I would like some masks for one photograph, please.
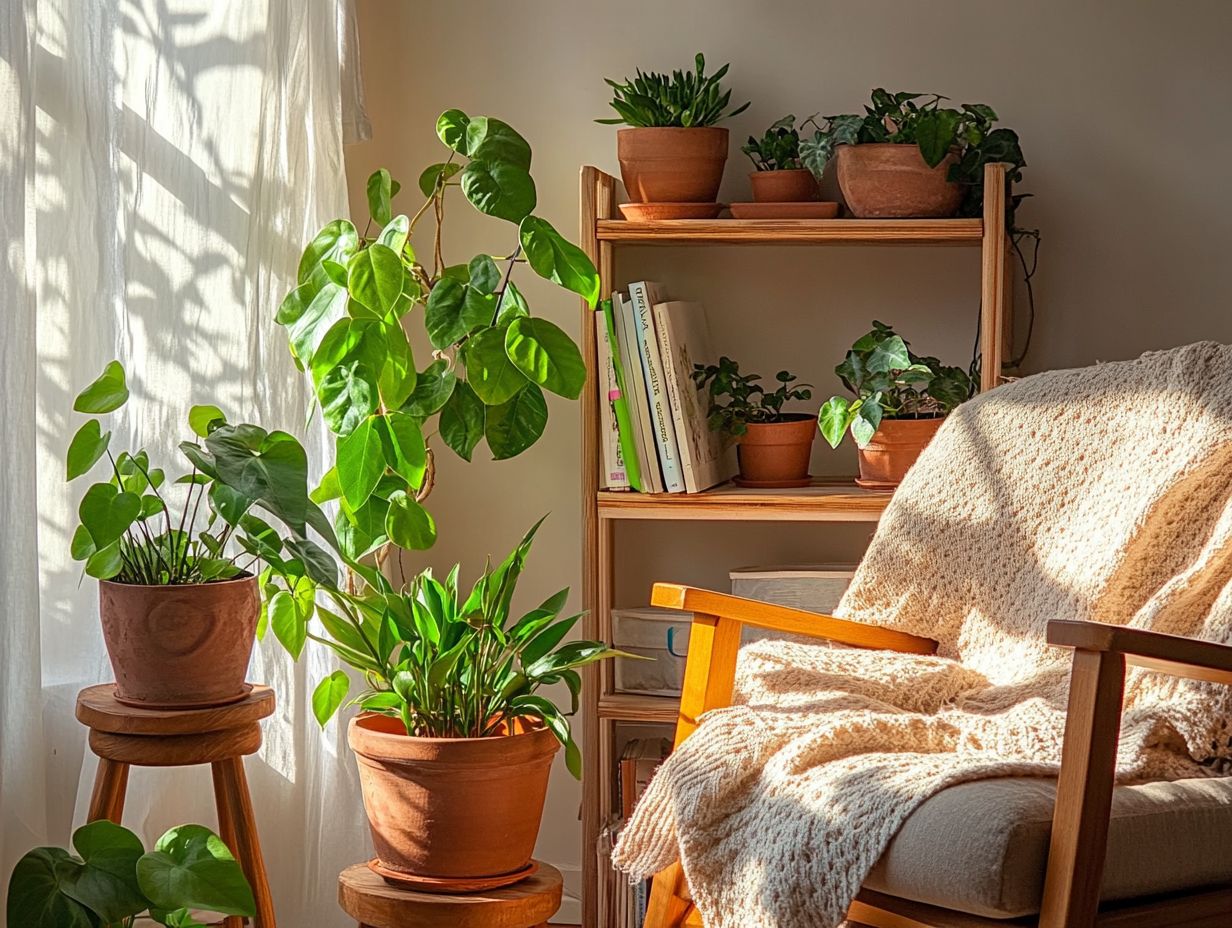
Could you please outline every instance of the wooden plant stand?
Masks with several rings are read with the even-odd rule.
[[[256,928],[277,928],[242,758],[257,751],[261,743],[260,720],[274,712],[274,692],[267,686],[255,686],[243,700],[222,707],[180,710],[157,710],[128,707],[115,699],[113,683],[88,687],[77,695],[76,718],[90,729],[89,745],[100,759],[88,812],[88,821],[107,819],[118,824],[121,820],[130,766],[174,767],[211,764],[220,835],[244,870],[256,899]],[[232,915],[224,921],[226,928],[241,928],[244,919]]]
[[[559,871],[546,863],[539,862],[537,871],[526,879],[510,886],[491,891],[461,894],[428,893],[399,888],[388,883],[370,869],[366,863],[356,864],[340,873],[338,897],[340,907],[359,923],[360,928],[546,928],[547,920],[559,910],[562,892],[562,877]]]

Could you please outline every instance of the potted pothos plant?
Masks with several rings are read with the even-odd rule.
[[[942,365],[937,358],[917,356],[891,327],[875,320],[873,330],[856,341],[835,371],[853,397],[833,396],[821,407],[818,417],[819,430],[832,448],[836,448],[849,431],[858,448],[860,476],[856,483],[869,488],[890,489],[899,484],[949,412],[971,396],[976,388],[969,372],[960,367]]]
[[[938,94],[892,93],[880,88],[873,90],[864,113],[827,116],[820,130],[801,142],[802,162],[819,176],[832,156],[837,156],[837,178],[849,211],[858,218],[919,218],[981,215],[983,200],[983,166],[991,162],[1007,162],[1007,186],[1019,181],[1025,162],[1017,134],[1011,129],[994,126],[998,115],[986,104],[963,104],[958,109],[943,105],[949,99]],[[1007,198],[1008,225],[1013,225],[1013,211],[1020,197]]]
[[[730,67],[726,64],[710,76],[705,73],[705,55],[697,53],[693,68],[667,74],[637,71],[635,77],[621,82],[605,79],[614,92],[610,104],[618,117],[597,119],[599,123],[625,125],[617,134],[618,155],[623,182],[633,203],[715,205],[728,151],[728,130],[717,124],[746,110],[748,102],[729,110],[731,91],[723,89],[721,82]]]
[[[168,830],[147,853],[138,835],[110,821],[100,820],[78,828],[71,838],[76,855],[61,847],[38,847],[23,855],[12,872],[7,890],[6,919],[11,928],[133,928],[141,915],[168,928],[205,928],[193,913],[198,910],[232,916],[254,916],[255,900],[241,867],[221,839],[202,825],[182,825]]]
[[[567,333],[532,311],[513,280],[522,265],[595,305],[600,281],[591,260],[535,213],[530,145],[512,127],[497,119],[448,110],[435,125],[447,153],[418,176],[421,201],[405,214],[393,210],[401,186],[383,169],[368,179],[369,221],[362,230],[346,220],[331,221],[307,247],[299,264],[298,285],[277,311],[296,361],[308,372],[333,443],[332,465],[310,496],[305,483],[283,484],[265,510],[279,517],[280,529],[255,518],[240,526],[237,543],[264,561],[262,624],[298,659],[308,641],[330,648],[364,679],[364,690],[349,700],[362,710],[348,727],[382,874],[426,887],[477,879],[494,886],[523,876],[537,835],[551,759],[563,743],[569,770],[580,773],[580,757],[567,725],[581,683],[577,668],[615,653],[599,642],[563,642],[578,617],[561,618],[566,590],[521,617],[512,615],[512,596],[535,530],[497,568],[487,567],[473,588],[462,590],[457,569],[440,581],[428,571],[396,586],[385,569],[395,548],[428,549],[436,539],[436,524],[423,505],[435,482],[432,434],[467,462],[483,440],[496,460],[512,457],[532,446],[547,425],[545,390],[575,400],[587,377],[580,351]],[[517,232],[508,246],[453,265],[444,259],[442,220],[455,190],[480,212],[513,225]],[[280,442],[248,441],[225,421],[217,421],[194,452],[215,473],[259,476]],[[352,678],[339,669],[319,682],[311,701],[322,725],[348,701]],[[414,362],[405,326],[421,324],[433,358],[421,368]],[[571,694],[567,710],[560,707],[541,688],[560,683]],[[249,499],[264,499],[260,479],[243,490]],[[320,507],[338,505],[331,521]]]
[[[789,114],[774,122],[759,139],[751,135],[741,150],[753,163],[755,170],[749,176],[754,201],[776,203],[813,201],[819,197],[818,179],[802,162],[800,148],[800,130],[810,125],[820,131],[814,117],[801,121],[798,128],[794,115]]]
[[[708,425],[736,442],[739,465],[737,484],[750,487],[795,487],[810,483],[808,466],[815,430],[812,413],[785,412],[783,406],[791,401],[811,400],[811,385],[797,383],[798,378],[784,369],[775,375],[775,389],[762,387],[760,374],[741,374],[738,363],[723,355],[716,365],[696,364],[693,375],[696,386],[709,392]]]
[[[236,495],[226,483],[192,465],[190,470],[169,484],[165,470],[153,465],[146,450],[112,452],[110,431],[104,431],[100,418],[89,418],[74,434],[66,454],[66,477],[70,482],[102,468],[105,476],[87,488],[78,507],[79,522],[71,539],[71,557],[84,563],[84,573],[99,580],[101,625],[116,681],[116,698],[126,704],[149,708],[183,708],[219,705],[244,698],[250,687],[244,682],[260,608],[256,577],[238,562],[246,552],[228,544],[235,525],[225,517],[235,515]],[[96,416],[114,413],[130,398],[125,370],[114,360],[75,399],[74,410]],[[194,406],[189,413],[189,427],[199,435],[222,413],[215,406]],[[181,498],[175,508],[173,492]]]

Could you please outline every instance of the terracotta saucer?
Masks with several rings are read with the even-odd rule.
[[[867,480],[857,477],[854,482],[862,488],[866,489],[892,492],[898,488],[899,484],[873,480]]]
[[[798,488],[807,487],[812,484],[812,477],[806,477],[798,480],[784,481],[767,481],[749,480],[736,476],[732,481],[735,485],[743,488],[762,489],[787,488]]]
[[[485,891],[504,887],[528,878],[539,869],[538,861],[532,860],[524,867],[513,872],[489,877],[467,878],[455,878],[418,876],[387,868],[374,858],[368,862],[367,866],[388,883],[395,886],[418,891],[447,894],[460,894]]]
[[[832,219],[838,215],[839,203],[830,201],[809,201],[805,202],[761,202],[731,203],[730,208],[733,217],[737,219]]]
[[[715,219],[724,207],[722,203],[626,203],[619,206],[626,220],[635,221],[655,221],[689,219]]]

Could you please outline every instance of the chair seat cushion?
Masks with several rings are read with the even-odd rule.
[[[908,818],[864,884],[867,888],[890,895],[992,918],[1009,918],[1039,912],[1056,789],[1055,780],[1035,778],[1001,778],[970,782],[949,788],[928,799]],[[1131,784],[1115,789],[1101,898],[1111,901],[1232,883],[1232,777]]]

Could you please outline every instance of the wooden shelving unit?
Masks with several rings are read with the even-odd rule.
[[[1004,170],[999,164],[986,167],[984,219],[906,220],[684,220],[633,223],[618,218],[615,178],[591,166],[581,168],[580,242],[600,271],[602,298],[609,298],[613,289],[614,249],[622,245],[647,246],[964,246],[981,248],[981,390],[998,384],[1010,325],[1009,245],[1004,222]],[[696,495],[599,491],[599,420],[593,314],[584,306],[581,343],[589,374],[583,397],[582,489],[584,638],[610,641],[617,559],[614,525],[620,520],[649,520],[749,522],[876,522],[890,499],[888,493],[862,490],[850,481],[817,479],[811,487],[793,490],[745,490],[727,484]],[[601,826],[611,815],[615,723],[676,723],[676,699],[614,693],[612,668],[606,663],[586,670],[581,712],[584,753],[583,804],[583,928],[599,928],[596,909],[597,870],[595,850]]]

